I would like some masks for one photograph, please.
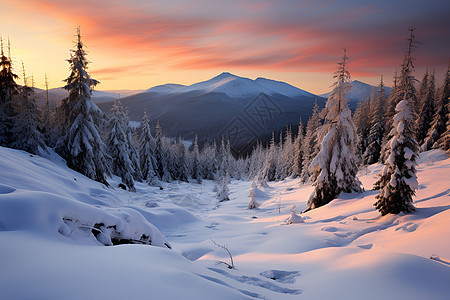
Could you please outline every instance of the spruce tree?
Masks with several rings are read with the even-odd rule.
[[[347,64],[347,55],[345,48],[342,61],[338,63],[338,69],[333,75],[337,80],[334,85],[334,89],[329,96],[326,104],[325,127],[327,131],[321,145],[320,151],[311,163],[310,170],[312,174],[313,184],[315,188],[308,201],[306,211],[322,206],[328,203],[342,192],[362,192],[361,184],[356,177],[357,169],[357,158],[355,154],[355,139],[356,137],[355,128],[347,102],[346,96],[351,87],[351,79]]]
[[[152,136],[148,116],[146,110],[144,110],[144,115],[140,127],[140,136],[139,145],[140,163],[142,178],[150,185],[159,185],[159,181],[156,174],[157,162],[154,153],[156,146],[156,139]]]
[[[296,178],[300,177],[302,172],[303,154],[302,148],[304,140],[303,125],[300,117],[300,119],[298,127],[298,133],[294,141],[293,150],[293,161],[291,177]]]
[[[14,105],[15,115],[13,118],[13,128],[11,128],[11,134],[10,147],[23,150],[35,154],[39,154],[46,151],[46,145],[40,132],[38,129],[39,118],[39,114],[36,103],[34,91],[33,82],[31,88],[28,84],[24,66],[23,67],[23,78],[24,82],[17,100]]]
[[[306,127],[306,131],[302,146],[303,159],[302,166],[302,172],[301,177],[303,182],[309,180],[311,175],[309,169],[310,164],[314,158],[318,153],[320,151],[320,147],[319,143],[320,137],[319,135],[320,131],[319,129],[321,125],[320,109],[316,101],[313,109],[312,114],[307,123]]]
[[[394,107],[402,100],[408,99],[408,105],[410,105],[411,111],[416,116],[418,103],[414,83],[417,81],[413,75],[414,69],[414,62],[415,60],[412,55],[417,43],[415,40],[414,28],[410,26],[409,30],[410,34],[408,40],[408,50],[405,54],[401,67],[401,71],[400,75],[395,77],[395,84],[388,100],[390,102],[387,115],[394,115],[396,111],[389,108]],[[389,133],[385,136],[384,145],[380,160],[383,162],[390,156],[390,145],[389,141],[393,138],[391,134],[393,127],[393,118],[387,120],[386,132]]]
[[[275,137],[273,131],[272,133],[272,137],[268,151],[266,155],[265,162],[263,168],[261,169],[261,173],[260,177],[265,180],[268,181],[275,181],[277,177],[277,171],[276,156],[277,146],[275,142]]]
[[[197,134],[195,138],[193,146],[192,155],[192,160],[191,177],[196,180],[198,184],[202,183],[202,178],[200,161],[200,157]]]
[[[132,165],[132,175],[134,179],[134,180],[142,182],[142,173],[140,167],[140,160],[139,151],[137,147],[137,142],[138,138],[136,133],[136,129],[132,128],[129,124],[129,120],[127,116],[126,119],[126,126],[127,142],[129,146],[130,154],[130,158]],[[127,113],[126,116],[128,115]]]
[[[252,184],[251,190],[249,195],[250,199],[248,205],[248,209],[254,209],[259,208],[260,204],[256,201],[255,196],[256,183],[254,181]]]
[[[160,180],[166,182],[171,182],[171,176],[168,167],[168,155],[166,142],[160,125],[158,120],[156,125],[155,136],[156,141],[154,154],[156,162],[156,166],[155,170],[159,179]]]
[[[442,134],[441,138],[437,141],[437,144],[439,148],[444,150],[447,151],[447,154],[450,154],[450,102],[448,102],[446,106],[447,108],[447,116],[446,131]]]
[[[229,190],[227,184],[228,180],[226,175],[222,177],[220,181],[220,185],[217,194],[217,199],[220,201],[218,202],[228,201],[230,200],[229,195]]]
[[[386,98],[384,89],[383,78],[381,78],[378,94],[377,98],[375,98],[373,106],[373,110],[371,118],[371,126],[369,134],[367,140],[368,145],[361,162],[365,165],[377,163],[381,155],[382,141],[385,133],[384,114],[384,107],[386,104]]]
[[[19,87],[15,80],[18,79],[18,75],[15,74],[12,69],[12,63],[10,57],[7,57],[4,52],[3,41],[0,36],[0,146],[7,146],[11,141],[12,136],[13,120],[15,116],[14,103],[17,99],[19,92]]]
[[[421,147],[423,152],[432,148],[439,148],[439,142],[438,142],[446,131],[446,125],[449,120],[449,112],[448,108],[450,96],[450,63],[449,65],[442,86],[437,94],[436,110],[433,119],[432,123],[425,140]]]
[[[91,78],[87,71],[88,62],[81,37],[80,29],[78,27],[76,38],[75,47],[68,61],[70,65],[70,73],[69,77],[65,79],[66,84],[64,87],[69,94],[68,98],[64,99],[60,111],[63,115],[63,135],[58,142],[56,149],[66,160],[69,167],[83,174],[92,179],[108,185],[106,178],[110,173],[109,164],[109,157],[99,131],[99,127],[104,121],[103,113],[91,100],[91,90],[100,82]]]
[[[435,82],[434,71],[427,84],[426,90],[424,91],[421,99],[419,98],[421,105],[419,112],[419,117],[416,124],[417,131],[416,132],[416,139],[419,145],[423,144],[428,132],[431,127],[431,125],[435,111]]]
[[[367,98],[363,101],[359,102],[359,103],[356,109],[353,117],[356,129],[357,137],[357,150],[356,154],[360,159],[367,149],[368,143],[368,137],[370,132],[371,126],[370,118],[371,114],[371,108],[370,110],[371,105],[374,101],[374,95],[375,94],[371,93],[371,97]]]
[[[130,158],[131,156],[131,150],[127,135],[127,130],[128,124],[126,115],[120,101],[115,101],[111,109],[111,113],[109,117],[108,130],[107,146],[112,159],[112,173],[120,177],[123,183],[128,187],[130,191],[135,191],[135,187],[133,177],[133,164]]]
[[[398,93],[397,100],[399,101],[407,99],[413,113],[417,113],[419,106],[415,85],[416,79],[413,74],[414,70],[414,63],[415,59],[412,54],[417,45],[415,38],[414,27],[409,27],[410,35],[408,41],[408,50],[405,54],[405,57],[401,66],[401,73],[398,80],[398,87],[397,91]]]
[[[381,191],[376,197],[377,202],[374,204],[383,216],[390,213],[397,214],[401,212],[408,213],[414,210],[412,198],[415,194],[415,191],[418,187],[415,167],[418,154],[418,145],[414,137],[414,124],[415,120],[414,115],[407,100],[402,100],[397,104],[396,109],[397,113],[394,117],[393,128],[391,132],[392,138],[389,142],[390,150],[389,155],[380,174],[380,178],[375,184],[374,188]]]

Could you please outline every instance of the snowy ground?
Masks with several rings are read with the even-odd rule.
[[[313,187],[301,185],[298,180],[286,180],[256,191],[256,200],[262,204],[258,210],[247,210],[251,182],[233,181],[229,184],[231,201],[219,203],[215,200],[214,183],[206,181],[202,184],[173,183],[164,185],[164,190],[138,183],[136,193],[104,187],[63,166],[24,152],[0,147],[0,299],[245,299],[250,298],[273,299],[448,299],[450,292],[450,162],[440,150],[423,153],[418,169],[419,187],[415,201],[417,210],[414,214],[381,217],[374,207],[376,192],[370,190],[381,165],[373,165],[361,171],[359,177],[367,191],[362,194],[344,194],[328,205],[302,215],[304,223],[286,225],[293,203],[301,212]],[[124,237],[136,239],[145,234],[154,246],[142,245],[124,245],[105,247],[118,232]],[[218,261],[230,262],[227,253],[211,241],[228,246],[237,269],[229,269]],[[101,234],[94,236],[93,225],[104,223]]]

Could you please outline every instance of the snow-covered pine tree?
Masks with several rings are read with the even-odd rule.
[[[429,83],[429,76],[428,67],[420,84],[419,90],[417,92],[417,99],[419,103],[419,107],[420,109],[422,105],[427,93],[428,93]]]
[[[302,223],[304,222],[302,217],[298,215],[297,214],[296,210],[296,206],[295,203],[292,207],[291,211],[291,215],[290,216],[286,222],[287,225],[293,224]]]
[[[40,129],[44,140],[46,144],[52,147],[56,142],[54,135],[52,131],[53,124],[52,119],[52,112],[50,108],[49,99],[49,83],[48,78],[46,73],[45,75],[45,83],[46,97],[46,101],[44,106],[41,112],[40,121]]]
[[[171,145],[170,150],[171,157],[169,167],[169,171],[171,174],[173,180],[180,180],[188,183],[188,172],[186,163],[187,157],[186,153],[187,151],[186,147],[183,141],[180,136],[177,144],[176,142]]]
[[[277,144],[276,146],[274,132],[272,132],[272,137],[268,151],[266,154],[265,162],[262,169],[261,170],[261,174],[258,176],[265,180],[270,181],[275,181],[277,177],[276,178],[277,175],[276,170],[277,172],[276,156]]]
[[[202,182],[202,178],[200,160],[200,155],[197,136],[196,134],[193,146],[192,155],[192,160],[191,158],[192,164],[191,173],[191,177],[197,181],[197,183],[201,184]]]
[[[14,106],[15,114],[13,121],[14,126],[11,129],[12,137],[11,135],[10,147],[23,150],[34,154],[38,154],[46,151],[46,145],[41,134],[38,129],[39,117],[38,109],[36,105],[33,82],[31,88],[28,84],[24,66],[22,64],[23,70],[23,74],[24,84],[19,95],[19,99]]]
[[[439,148],[439,143],[438,141],[442,139],[446,130],[446,125],[449,121],[449,115],[450,85],[450,62],[445,76],[444,81],[442,86],[437,94],[436,111],[434,115],[430,130],[428,132],[427,137],[424,142],[422,146],[422,151],[428,150],[432,148]]]
[[[385,163],[384,167],[379,175],[380,179],[375,184],[374,189],[380,189],[380,193],[376,196],[377,202],[374,204],[383,216],[390,213],[397,214],[401,212],[408,213],[415,210],[412,199],[418,186],[415,167],[418,154],[418,145],[414,137],[414,130],[415,114],[411,110],[408,100],[402,100],[397,104],[396,109],[397,113],[394,117],[393,128],[391,134],[393,136],[389,143],[390,151],[389,156]]]
[[[375,99],[373,105],[373,110],[371,118],[371,126],[368,138],[368,145],[361,162],[365,165],[373,164],[378,162],[381,153],[382,143],[383,138],[385,134],[384,113],[384,108],[386,104],[386,99],[383,80],[383,77],[381,77],[379,88],[378,95]]]
[[[342,192],[362,192],[361,184],[356,177],[357,169],[357,158],[355,154],[355,139],[356,137],[355,128],[347,102],[346,96],[351,87],[351,79],[347,64],[347,52],[345,48],[342,61],[338,63],[338,70],[334,73],[333,77],[337,79],[326,103],[325,112],[325,127],[328,131],[323,140],[321,146],[320,151],[311,163],[310,168],[312,176],[313,184],[315,188],[308,201],[306,211],[322,206],[328,203]]]
[[[416,47],[417,43],[415,40],[414,26],[409,28],[410,34],[408,41],[408,50],[405,55],[405,57],[401,66],[401,73],[398,80],[398,94],[397,98],[399,102],[406,99],[411,107],[412,112],[417,113],[419,108],[419,105],[415,85],[414,85],[417,80],[413,75],[414,69],[414,63],[415,59],[412,55],[412,53]]]
[[[160,125],[158,120],[156,124],[155,139],[156,139],[155,148],[154,154],[156,162],[156,166],[155,170],[158,176],[159,180],[166,182],[171,182],[171,176],[168,167],[168,163],[167,151],[166,142]]]
[[[161,185],[157,177],[155,170],[157,166],[157,162],[154,153],[156,146],[156,140],[152,135],[149,121],[148,116],[146,110],[144,110],[144,115],[141,121],[140,128],[139,152],[140,156],[140,162],[142,177],[149,185],[157,186]]]
[[[130,159],[131,153],[127,135],[127,119],[123,108],[120,101],[116,100],[111,109],[111,113],[109,117],[108,126],[108,132],[109,132],[106,144],[109,150],[109,152],[112,158],[112,162],[111,166],[113,174],[119,176],[124,184],[128,187],[130,191],[136,191],[132,174],[134,165]]]
[[[391,93],[388,100],[389,102],[389,107],[386,116],[395,114],[395,110],[393,111],[389,108],[396,106],[401,100],[407,99],[412,112],[416,113],[418,109],[417,96],[416,90],[414,84],[417,81],[413,75],[414,67],[414,59],[412,56],[413,51],[416,47],[414,28],[410,26],[409,30],[410,34],[408,40],[408,50],[405,54],[403,62],[401,66],[401,71],[400,75],[395,77],[394,88]],[[390,144],[389,142],[392,138],[391,134],[393,127],[393,121],[388,119],[386,129],[387,135],[385,135],[385,142],[382,151],[380,161],[383,162],[390,156]]]
[[[5,55],[4,50],[3,43],[3,39],[0,37],[0,81],[0,146],[7,146],[9,143],[12,135],[11,130],[13,126],[13,119],[15,115],[14,105],[14,101],[16,100],[19,93],[19,87],[15,80],[18,79],[18,75],[13,72],[11,59]]]
[[[384,118],[385,126],[385,134],[382,141],[381,153],[380,155],[379,162],[384,162],[389,154],[388,152],[389,150],[388,142],[392,137],[388,134],[391,132],[393,124],[393,117],[395,114],[395,108],[399,101],[398,82],[398,75],[397,70],[394,74],[394,82],[393,87],[387,99],[387,104],[385,110]]]
[[[286,130],[283,147],[281,152],[279,152],[279,158],[278,163],[282,166],[279,174],[278,175],[278,180],[282,180],[292,175],[292,168],[294,164],[294,146],[292,138],[292,128],[288,127]]]
[[[296,178],[300,177],[302,171],[303,155],[302,147],[304,140],[303,125],[300,117],[300,119],[298,127],[298,133],[294,141],[293,150],[293,161],[291,177]]]
[[[370,132],[371,124],[371,105],[374,101],[374,94],[372,91],[370,98],[366,98],[364,101],[360,101],[356,109],[353,117],[356,129],[357,137],[358,137],[357,142],[357,150],[356,154],[360,159],[367,149],[368,143],[368,137]]]
[[[310,164],[314,158],[320,151],[320,147],[319,143],[320,137],[319,135],[320,131],[319,129],[321,125],[320,109],[316,101],[313,108],[311,117],[309,119],[306,126],[306,131],[304,139],[302,146],[303,159],[302,166],[302,172],[301,177],[303,182],[309,180],[311,175],[309,169]]]
[[[63,100],[60,112],[64,121],[62,134],[63,135],[58,142],[56,149],[66,160],[69,167],[83,174],[92,179],[108,185],[106,178],[110,173],[109,164],[109,157],[104,143],[101,138],[99,127],[103,121],[104,116],[100,109],[90,100],[92,88],[96,86],[99,82],[91,78],[87,71],[88,62],[81,37],[80,28],[78,28],[76,38],[75,47],[68,61],[70,65],[70,76],[65,80],[66,84],[64,87],[69,93],[69,97]]]
[[[199,157],[202,175],[202,178],[210,180],[215,180],[219,169],[219,166],[217,156],[217,146],[214,140],[211,144],[206,144],[204,145]]]
[[[217,194],[217,199],[221,202],[230,200],[229,197],[229,190],[227,185],[228,179],[226,175],[222,177],[220,181],[220,185]]]
[[[257,202],[255,198],[255,193],[256,183],[254,182],[253,181],[250,193],[248,197],[250,197],[250,199],[248,205],[248,209],[254,209],[259,208],[260,204],[260,203]]]
[[[136,130],[132,128],[129,124],[128,113],[126,113],[126,126],[127,142],[129,147],[130,153],[130,160],[132,164],[132,175],[134,179],[134,180],[142,182],[142,173],[140,167],[140,159],[139,152],[136,146],[137,142],[135,141],[139,138],[136,137]]]
[[[421,106],[419,112],[419,117],[416,124],[417,131],[416,132],[416,139],[419,145],[423,144],[428,132],[431,127],[431,125],[435,111],[435,77],[433,72],[427,84],[426,89],[423,93],[422,98],[419,99]]]
[[[438,147],[448,152],[446,153],[449,154],[450,154],[450,102],[448,102],[446,107],[448,112],[447,115],[446,131],[443,133],[441,137],[437,142]]]

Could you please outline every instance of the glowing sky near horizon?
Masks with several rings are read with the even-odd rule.
[[[100,90],[125,89],[145,89],[159,84],[170,83],[190,84],[210,78],[224,71],[251,78],[264,77],[284,81],[314,93],[327,92],[333,80],[331,75],[342,53],[342,48],[346,46],[350,57],[349,68],[353,78],[377,85],[382,73],[387,84],[391,83],[393,74],[401,62],[407,47],[408,28],[413,24],[416,28],[417,41],[421,43],[415,51],[417,76],[420,80],[425,68],[436,69],[438,81],[441,81],[450,59],[450,1],[397,0],[359,1],[355,0],[327,1],[261,0],[257,1],[169,0],[161,1],[131,0],[1,0],[0,34],[4,39],[11,38],[12,54],[16,67],[23,61],[28,73],[34,75],[38,87],[43,87],[44,73],[48,75],[51,87],[62,86],[62,80],[68,76],[68,64],[66,60],[72,47],[76,28],[79,24],[89,55],[92,76],[101,81]]]

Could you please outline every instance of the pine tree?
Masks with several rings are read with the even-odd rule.
[[[381,80],[379,86],[379,90],[377,98],[375,98],[373,106],[373,110],[371,118],[371,126],[368,138],[367,139],[368,145],[362,159],[362,163],[366,165],[371,164],[378,162],[381,153],[382,143],[383,138],[385,133],[384,116],[384,109],[383,109],[386,104],[386,98],[384,88],[383,78],[381,76]]]
[[[109,157],[99,131],[99,127],[103,121],[103,114],[99,108],[90,100],[92,88],[96,86],[99,82],[91,78],[87,72],[88,63],[81,37],[80,29],[78,27],[77,34],[77,40],[69,62],[71,71],[69,77],[65,79],[66,85],[63,87],[69,92],[69,97],[63,100],[60,111],[64,116],[63,133],[63,137],[58,141],[57,150],[66,160],[69,167],[83,174],[92,179],[103,183],[107,185],[106,176],[110,174],[109,163]]]
[[[200,158],[198,142],[197,136],[196,134],[193,146],[192,157],[192,168],[191,177],[196,180],[198,184],[202,183],[201,167],[200,162]]]
[[[188,183],[188,172],[186,162],[186,153],[187,149],[180,136],[178,143],[173,143],[170,148],[169,171],[173,180],[180,180]]]
[[[303,129],[303,125],[300,117],[300,119],[298,127],[298,132],[297,136],[294,141],[294,147],[292,171],[291,176],[294,178],[299,178],[302,172],[303,154],[302,147],[304,140]]]
[[[152,136],[148,116],[146,110],[144,110],[144,115],[140,127],[140,138],[139,145],[140,162],[142,177],[148,184],[156,186],[160,184],[155,171],[157,167],[157,162],[154,153],[156,146],[156,139]]]
[[[417,113],[419,106],[416,90],[414,83],[417,81],[413,75],[414,69],[414,63],[415,59],[412,55],[412,53],[416,47],[417,43],[415,39],[414,27],[409,27],[410,35],[408,41],[408,50],[405,54],[405,57],[401,66],[401,73],[399,77],[398,88],[398,95],[397,97],[398,101],[404,100],[408,100],[409,105],[411,106],[412,112]]]
[[[302,223],[304,222],[302,217],[298,215],[297,214],[296,209],[296,205],[294,204],[291,210],[291,214],[287,221],[286,222],[287,225],[293,224]]]
[[[55,141],[52,132],[52,126],[53,128],[52,119],[52,113],[50,108],[49,99],[49,84],[47,74],[45,74],[45,80],[46,100],[45,105],[42,111],[41,112],[40,125],[40,129],[43,136],[44,141],[50,146],[54,146]]]
[[[276,154],[277,146],[275,142],[275,137],[273,131],[272,133],[272,137],[268,151],[263,168],[261,169],[261,173],[260,177],[267,181],[275,181],[277,178],[277,173]]]
[[[439,141],[442,137],[446,130],[446,125],[449,120],[449,113],[448,106],[450,95],[450,63],[445,76],[444,82],[441,88],[437,94],[436,110],[433,119],[432,123],[425,140],[421,147],[423,152],[431,149],[439,147]]]
[[[427,84],[426,90],[423,93],[423,97],[418,99],[421,101],[421,106],[419,112],[419,117],[416,124],[417,128],[416,135],[416,139],[419,145],[423,143],[431,126],[433,120],[433,116],[435,111],[435,77],[433,72],[430,79]]]
[[[419,109],[423,103],[428,92],[429,86],[429,76],[428,67],[420,84],[419,90],[417,92],[417,99],[420,105],[419,104]]]
[[[386,160],[389,153],[389,149],[388,142],[393,137],[388,134],[392,131],[393,122],[393,118],[395,114],[395,108],[398,103],[401,99],[399,99],[398,84],[398,75],[397,70],[394,75],[394,84],[392,89],[388,97],[387,102],[386,108],[384,116],[385,128],[385,134],[382,141],[381,154],[379,160],[381,162]]]
[[[171,176],[168,167],[167,148],[166,144],[161,127],[158,120],[156,125],[156,129],[155,138],[156,140],[154,153],[156,162],[156,166],[155,170],[159,179],[160,180],[166,182],[171,182]]]
[[[416,166],[416,159],[418,155],[418,145],[414,138],[414,112],[411,111],[408,100],[402,100],[397,104],[396,109],[397,113],[394,117],[393,128],[391,134],[393,136],[390,142],[390,153],[383,169],[379,175],[380,179],[375,184],[374,189],[380,189],[380,193],[376,196],[377,202],[374,204],[383,216],[390,213],[397,214],[401,212],[408,213],[414,210],[412,198],[415,194],[414,190],[418,188],[415,166]]]
[[[19,87],[15,80],[19,78],[17,74],[13,73],[11,59],[5,55],[3,47],[3,41],[0,37],[0,85],[0,146],[7,146],[10,142],[12,135],[11,130],[13,127],[13,119],[15,116],[14,103],[17,99],[19,92]]]
[[[226,175],[222,177],[222,178],[220,181],[220,186],[217,193],[217,199],[221,202],[230,200],[229,197],[229,192],[227,184],[228,180]]]
[[[408,105],[410,105],[411,111],[416,115],[418,103],[416,95],[416,90],[414,84],[417,81],[413,75],[415,59],[412,57],[412,53],[416,46],[414,28],[410,27],[409,29],[410,33],[408,40],[408,50],[405,54],[403,62],[401,66],[401,71],[400,75],[395,77],[395,83],[394,88],[389,98],[390,106],[395,107],[402,100],[408,99]],[[386,132],[389,132],[385,137],[382,153],[380,160],[384,161],[390,156],[390,144],[389,142],[392,138],[391,134],[393,127],[392,119],[387,121]],[[387,115],[393,115],[396,113],[388,108]],[[395,92],[395,94],[391,95]]]
[[[250,199],[250,200],[248,204],[248,209],[254,209],[259,208],[260,204],[256,201],[255,196],[255,192],[256,184],[254,181],[252,184],[251,190],[249,195]]]
[[[23,74],[24,84],[21,90],[21,92],[14,106],[15,111],[15,115],[13,118],[13,128],[11,128],[12,137],[11,135],[10,146],[13,148],[20,149],[34,154],[38,154],[47,151],[45,143],[41,134],[38,130],[38,122],[39,124],[38,113],[34,92],[33,81],[31,88],[27,83],[27,79],[24,66],[23,67]]]
[[[361,184],[356,177],[357,169],[357,159],[355,153],[355,126],[351,117],[351,112],[347,104],[347,99],[345,98],[351,87],[351,79],[350,74],[347,68],[347,55],[345,48],[342,61],[338,63],[338,69],[333,75],[337,80],[334,85],[334,89],[329,96],[327,101],[325,110],[326,114],[325,119],[328,132],[323,139],[320,151],[311,163],[310,168],[315,188],[308,201],[306,211],[322,206],[328,203],[342,192],[362,192]]]
[[[447,151],[447,154],[450,154],[450,102],[448,102],[446,108],[447,106],[447,116],[446,131],[442,134],[441,138],[437,141],[437,144],[439,148]]]
[[[132,163],[132,175],[134,179],[134,180],[142,182],[142,173],[140,167],[140,158],[138,148],[136,147],[138,138],[136,135],[136,130],[132,128],[129,124],[129,120],[127,116],[126,120],[126,124],[127,132],[126,130],[127,138],[127,142],[129,147],[130,153],[130,159]]]
[[[312,114],[307,123],[306,127],[306,131],[304,139],[302,146],[303,159],[302,166],[302,172],[301,177],[303,182],[309,180],[311,175],[309,169],[310,164],[314,158],[319,153],[320,149],[319,141],[320,139],[320,131],[319,129],[321,125],[320,109],[316,101],[313,109]]]
[[[370,110],[371,105],[374,101],[374,95],[372,92],[370,98],[366,98],[364,102],[360,102],[357,107],[354,114],[354,121],[356,128],[357,138],[358,136],[357,143],[357,153],[358,157],[362,157],[366,150],[368,145],[368,137],[370,132],[371,126],[370,118],[371,114],[371,108]]]
[[[112,159],[112,164],[111,166],[113,174],[121,177],[123,183],[128,187],[130,191],[136,191],[132,174],[133,172],[133,164],[130,158],[131,156],[131,150],[127,135],[127,127],[128,127],[126,115],[120,101],[115,101],[112,107],[108,125],[108,130],[109,134],[107,140],[107,146]]]

